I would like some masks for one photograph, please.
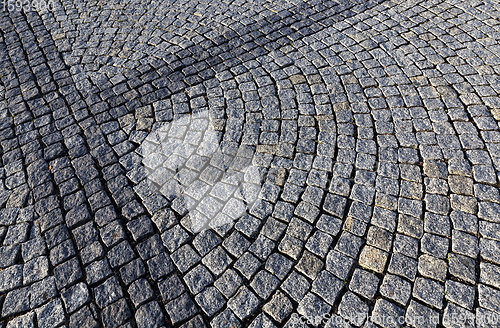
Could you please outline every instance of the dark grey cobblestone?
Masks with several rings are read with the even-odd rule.
[[[168,2],[133,0],[108,2],[55,0],[18,5],[8,0],[3,5],[0,22],[0,327],[298,327],[304,321],[319,327],[496,327],[500,311],[500,8],[495,0],[457,0],[215,1],[188,0]]]

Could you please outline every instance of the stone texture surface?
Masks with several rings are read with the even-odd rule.
[[[118,1],[58,0],[25,2],[3,1],[0,18],[0,327],[296,327],[304,323],[324,327],[497,327],[500,305],[500,7],[497,0],[470,0],[200,1],[196,0],[168,1],[134,0]],[[162,140],[162,154],[144,159],[145,142],[156,135]],[[165,124],[173,126],[167,138],[158,136]],[[182,149],[167,146],[174,140],[183,140]],[[200,147],[213,150],[210,158],[199,151]]]

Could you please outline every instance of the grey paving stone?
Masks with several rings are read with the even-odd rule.
[[[293,264],[291,260],[282,255],[278,253],[272,253],[267,259],[265,264],[265,268],[279,279],[283,280],[291,269]]]
[[[150,285],[146,279],[142,278],[135,281],[130,285],[128,289],[128,293],[130,296],[131,300],[136,307],[144,302],[149,300],[153,297],[154,293]]]
[[[350,269],[354,263],[354,260],[345,255],[341,254],[340,252],[334,251],[330,251],[327,256],[326,261],[326,269],[331,272],[342,280],[346,279],[349,273]]]
[[[51,276],[40,281],[33,283],[30,287],[30,307],[35,308],[46,302],[56,296],[57,292],[55,281],[55,277]]]
[[[85,269],[87,277],[87,281],[91,284],[97,283],[97,282],[101,281],[111,275],[112,272],[107,260],[103,259],[104,260],[100,260],[90,263]]]
[[[164,253],[160,253],[160,254],[154,257],[147,261],[147,263],[151,276],[154,280],[158,280],[164,277],[170,273],[174,269],[174,265],[171,260],[169,256]]]
[[[282,322],[289,316],[293,309],[293,306],[291,302],[285,294],[279,291],[277,291],[273,296],[269,302],[264,305],[263,311],[270,315],[273,319],[280,323]]]
[[[123,296],[122,290],[116,277],[111,277],[101,284],[94,289],[94,293],[96,298],[96,302],[99,307],[103,308],[117,300]]]
[[[465,308],[472,310],[475,297],[475,289],[471,286],[459,282],[448,280],[445,286],[446,299],[459,305]]]
[[[191,267],[195,264],[201,259],[199,255],[188,245],[184,245],[175,251],[172,255],[172,260],[177,267],[181,272],[185,272]]]
[[[120,275],[123,282],[127,285],[128,285],[142,276],[146,273],[144,264],[143,263],[141,259],[135,259],[120,268]]]
[[[190,271],[184,276],[184,280],[186,283],[189,289],[193,294],[197,294],[201,291],[208,285],[212,283],[213,281],[212,275],[210,273],[207,268],[202,265],[198,265]]]
[[[83,283],[79,283],[66,290],[62,295],[62,297],[65,308],[68,313],[71,313],[78,309],[86,303],[88,302],[89,296],[89,292],[87,286]]]
[[[230,328],[228,327],[238,327],[241,325],[240,322],[230,309],[225,309],[213,319],[212,318],[211,325],[213,326]]]
[[[135,314],[135,319],[137,323],[138,327],[161,327],[164,323],[164,317],[162,312],[158,303],[153,301],[149,303],[145,304],[138,308]]]
[[[30,328],[35,327],[34,324],[34,319],[35,313],[33,312],[29,312],[25,314],[24,315],[18,316],[12,319],[8,322],[6,327],[13,328],[18,328],[25,327]]]
[[[493,286],[497,288],[500,286],[500,267],[496,265],[489,263],[488,263],[482,262],[484,263],[480,263],[480,282]]]
[[[376,301],[372,314],[372,321],[377,324],[385,328],[394,327],[398,327],[402,317],[404,316],[405,312],[402,308],[391,303],[383,299],[380,299]]]
[[[444,282],[446,278],[448,264],[443,260],[438,259],[430,255],[424,254],[419,257],[418,262],[418,270],[420,274],[426,277]]]
[[[493,311],[497,312],[499,308],[500,303],[499,302],[499,293],[496,289],[480,284],[479,283],[478,288],[479,302],[480,306],[490,310]]]
[[[444,287],[437,282],[429,279],[421,278],[417,278],[415,282],[415,287],[413,291],[413,296],[430,305],[440,309],[442,308],[442,302],[444,295]]]
[[[65,319],[61,300],[57,298],[53,300],[37,309],[36,308],[37,321],[39,326],[48,328],[49,327],[53,327],[63,323]]]
[[[330,312],[331,306],[323,301],[318,297],[311,293],[307,293],[298,304],[297,311],[301,316],[303,316],[310,322],[317,325],[322,319],[324,315]]]
[[[233,267],[240,272],[240,274],[244,276],[246,279],[250,280],[250,279],[255,273],[262,264],[260,262],[257,258],[247,251],[246,253],[241,256],[235,263]]]
[[[454,276],[463,280],[470,283],[475,283],[477,278],[476,275],[476,262],[474,259],[464,256],[453,253],[449,255],[449,273]]]
[[[15,315],[25,311],[29,310],[30,289],[27,287],[14,290],[6,294],[2,308],[2,316],[7,317]]]
[[[231,297],[236,291],[240,286],[242,282],[242,278],[232,269],[228,269],[227,271],[222,274],[220,278],[215,281],[214,286],[219,289],[220,292],[227,298]]]
[[[49,262],[46,256],[41,256],[31,260],[24,265],[23,270],[23,283],[27,285],[38,280],[45,278],[49,273]]]
[[[0,247],[0,267],[5,268],[15,264],[16,263],[20,253],[20,246],[18,245],[12,245],[8,246],[4,246]]]
[[[22,283],[23,276],[22,275],[23,269],[23,265],[13,265],[4,270],[0,271],[0,291],[5,292],[17,287],[19,287]]]
[[[320,231],[316,231],[308,240],[305,245],[306,248],[310,251],[319,256],[324,257],[328,251],[329,247],[333,240],[333,238],[329,235]]]
[[[185,290],[184,286],[180,278],[176,275],[172,275],[159,283],[158,286],[161,295],[164,301],[168,302],[177,297],[181,295]]]
[[[305,250],[296,267],[299,271],[311,279],[315,279],[319,272],[322,268],[324,264],[323,263],[320,259],[311,253]]]
[[[102,311],[101,318],[103,325],[111,327],[117,327],[125,323],[131,316],[130,308],[128,306],[125,300],[123,298],[108,306]]]
[[[236,315],[236,316],[242,320],[246,318],[250,315],[256,310],[260,303],[257,297],[246,287],[242,286],[236,293],[233,297],[229,299],[228,304],[228,308],[232,310]]]
[[[341,316],[351,323],[358,326],[362,325],[366,319],[365,314],[368,310],[368,305],[362,301],[359,297],[352,293],[348,292],[343,296],[339,306],[338,312],[340,316]]]
[[[318,295],[329,304],[333,305],[339,296],[344,284],[341,280],[337,278],[332,274],[325,270],[324,270],[319,273],[317,278],[313,281],[311,291]]]
[[[56,280],[56,286],[61,289],[70,285],[74,283],[82,277],[82,271],[79,265],[77,258],[73,258],[59,265],[54,269],[54,273]]]
[[[356,269],[353,274],[353,275],[349,284],[349,289],[354,292],[366,298],[370,299],[374,297],[377,291],[379,283],[379,278],[372,273],[360,269]]]
[[[439,313],[435,310],[427,306],[421,304],[412,300],[411,300],[406,312],[405,321],[410,324],[414,326],[419,328],[428,327],[436,327],[439,323]]]
[[[476,321],[474,313],[455,305],[451,303],[447,305],[444,311],[443,318],[443,325],[446,327],[453,327],[474,326]]]
[[[425,233],[420,242],[422,252],[429,254],[442,259],[446,258],[448,251],[449,246],[449,242],[446,238],[431,234]]]
[[[282,289],[294,300],[298,302],[302,299],[307,292],[311,284],[308,281],[304,276],[294,271],[293,271],[284,282],[282,285]]]
[[[250,283],[250,285],[257,295],[263,299],[267,299],[280,284],[280,280],[266,270],[261,270],[256,274]]]
[[[397,276],[393,275],[386,275],[380,287],[380,293],[387,298],[392,300],[404,306],[406,305],[409,299],[411,294],[411,290],[412,286],[409,282]]]
[[[182,294],[182,295],[166,304],[165,308],[171,320],[174,324],[192,317],[197,313],[197,311],[194,303],[187,293]]]
[[[195,296],[195,299],[202,309],[208,316],[212,316],[214,314],[224,306],[225,302],[223,295],[214,287],[209,287],[199,294]]]

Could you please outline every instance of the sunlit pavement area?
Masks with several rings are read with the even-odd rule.
[[[500,3],[496,0],[392,0],[282,1],[260,0],[106,1],[102,0],[19,3],[5,0],[0,15],[0,327],[306,327],[498,327],[500,323]]]

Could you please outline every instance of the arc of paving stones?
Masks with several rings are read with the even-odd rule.
[[[453,321],[462,316],[482,327],[498,313],[498,238],[495,233],[499,210],[498,66],[498,9],[494,2],[471,4],[444,1],[388,2],[378,3],[250,3],[213,5],[201,3],[154,7],[149,13],[137,1],[128,4],[60,3],[53,12],[8,13],[2,16],[2,73],[2,168],[2,227],[1,270],[2,316],[10,325],[135,326],[293,326],[306,320],[313,324],[393,327],[401,318],[414,327],[462,325]],[[263,174],[260,200],[239,220],[193,235],[184,213],[148,186],[138,146],[151,131],[188,113],[204,112],[208,107],[215,129],[220,132],[222,152],[230,153],[241,144],[256,148],[252,162]]]

